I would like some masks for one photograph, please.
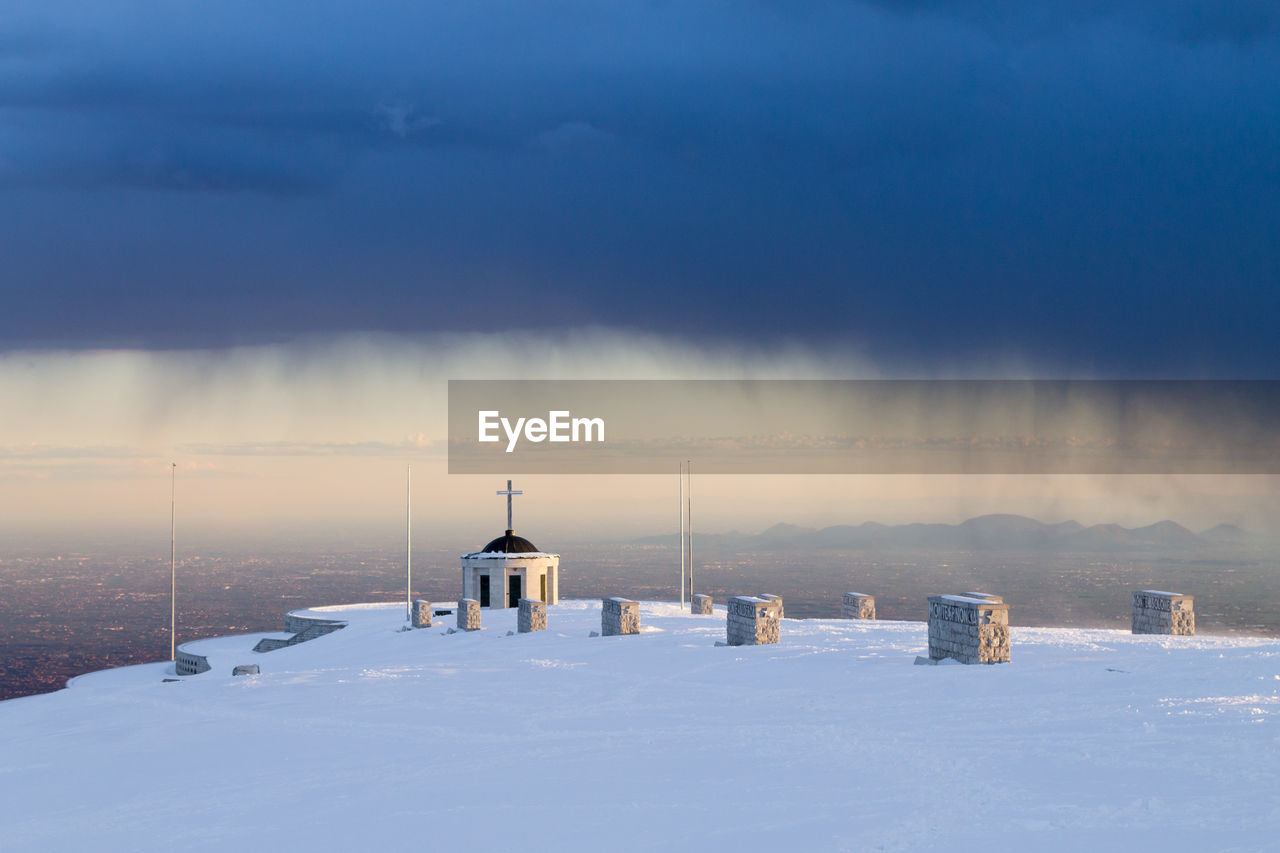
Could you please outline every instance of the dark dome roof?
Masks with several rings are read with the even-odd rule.
[[[507,530],[504,535],[493,540],[481,549],[480,553],[492,552],[505,553],[532,553],[539,552],[538,548],[525,538],[514,535],[513,530]]]

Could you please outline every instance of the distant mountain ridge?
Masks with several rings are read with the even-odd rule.
[[[1087,527],[1074,520],[1051,524],[1015,514],[992,514],[975,517],[958,524],[924,523],[889,525],[869,521],[860,525],[839,525],[816,529],[779,522],[758,534],[730,533],[698,533],[694,539],[703,546],[763,550],[783,550],[799,548],[848,549],[897,548],[922,549],[1108,551],[1173,551],[1246,547],[1260,543],[1258,538],[1234,525],[1224,524],[1196,533],[1169,519],[1138,528],[1126,528],[1117,524],[1099,524]],[[676,534],[638,538],[636,544],[675,544]]]

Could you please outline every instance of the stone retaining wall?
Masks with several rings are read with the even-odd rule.
[[[639,605],[636,601],[616,597],[602,599],[601,634],[607,636],[638,634],[640,626]]]
[[[464,598],[458,601],[456,624],[458,630],[471,631],[481,629],[481,618],[480,605],[477,600]]]
[[[175,670],[178,675],[194,675],[209,671],[212,667],[205,656],[183,651],[179,649],[176,653],[175,660]]]
[[[338,630],[346,626],[346,621],[304,616],[291,612],[285,615],[285,631],[293,633],[301,633],[305,631],[311,631],[310,636],[315,637]]]
[[[518,611],[518,633],[525,633],[546,630],[547,624],[547,614],[546,605],[542,600],[522,598],[519,602]]]
[[[875,600],[874,596],[853,592],[847,592],[842,595],[841,618],[846,619],[861,619],[872,620],[876,619],[875,606]]]
[[[303,616],[290,612],[285,615],[285,630],[294,635],[286,639],[264,638],[253,647],[254,652],[268,652],[305,642],[328,634],[346,627],[346,621]]]
[[[1144,590],[1133,592],[1132,617],[1132,634],[1195,635],[1194,596],[1153,590]]]
[[[1010,637],[1008,621],[1008,606],[999,597],[980,593],[967,593],[963,595],[942,595],[929,597],[928,635],[930,659],[937,660],[952,658],[964,664],[1009,662],[1010,658]]]
[[[324,636],[345,627],[345,622],[315,622],[287,639],[264,638],[255,645],[253,652],[267,652],[294,645]]]
[[[412,624],[414,628],[426,628],[432,626],[432,615],[431,602],[422,599],[413,601],[412,610]]]
[[[729,599],[727,605],[726,639],[729,646],[744,645],[773,644],[779,642],[781,601],[747,596],[739,596]]]
[[[695,615],[713,615],[713,600],[711,596],[700,594],[694,594],[691,599],[691,613]]]

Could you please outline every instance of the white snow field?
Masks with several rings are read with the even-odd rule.
[[[570,601],[549,608],[549,631],[514,636],[515,610],[485,612],[482,632],[447,634],[451,616],[429,629],[405,630],[404,603],[322,608],[315,615],[350,619],[350,627],[306,643],[260,655],[249,650],[261,635],[221,638],[188,645],[209,656],[213,671],[164,684],[174,665],[158,663],[91,674],[57,693],[0,702],[0,848],[6,851],[287,850],[1005,850],[1009,851],[1280,850],[1280,642],[1266,638],[1133,636],[1118,631],[1013,628],[1013,662],[995,666],[913,666],[927,644],[924,623],[784,619],[779,646],[720,647],[726,616],[688,616],[672,603],[645,603],[641,635],[601,638],[599,601]],[[230,677],[232,666],[258,662],[259,676]]]

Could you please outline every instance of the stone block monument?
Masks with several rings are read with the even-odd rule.
[[[774,644],[779,642],[781,601],[748,596],[738,596],[730,599],[727,604],[726,640],[729,646],[747,645]]]
[[[614,597],[602,599],[601,636],[612,636],[630,634],[638,634],[640,628],[639,603],[632,600]]]
[[[458,601],[456,624],[458,630],[465,631],[472,631],[481,629],[481,619],[480,602],[474,599],[464,598]]]
[[[1154,590],[1143,590],[1133,592],[1131,633],[1140,634],[1195,635],[1194,596]]]
[[[691,613],[694,615],[713,615],[713,600],[711,596],[700,594],[694,594],[691,598]]]
[[[876,616],[874,596],[853,592],[847,592],[842,595],[841,614],[841,619],[857,619],[874,620]]]
[[[431,602],[419,599],[414,601],[412,607],[412,624],[414,628],[426,628],[432,626],[432,613]]]
[[[521,598],[518,604],[518,633],[525,633],[547,630],[547,606],[545,602],[535,599]]]
[[[966,593],[962,595],[939,595],[929,597],[928,637],[929,641],[929,659],[936,660],[951,658],[965,664],[1009,662],[1010,658],[1010,636],[1008,618],[1008,606],[1000,597],[982,593]]]
[[[775,616],[779,619],[784,618],[784,609],[782,597],[774,594],[761,594],[756,597],[769,603]]]
[[[235,676],[256,675],[260,674],[260,668],[258,664],[248,664],[246,665],[237,665],[233,668],[232,675]]]

